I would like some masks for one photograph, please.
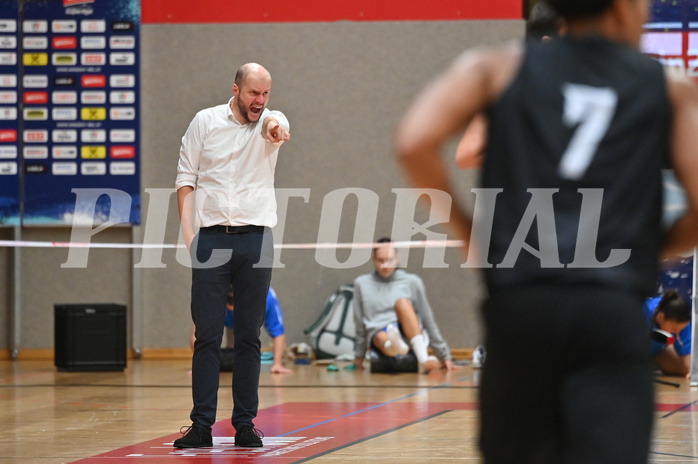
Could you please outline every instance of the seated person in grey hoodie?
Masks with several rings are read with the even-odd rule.
[[[355,366],[360,370],[368,348],[380,351],[387,356],[394,356],[407,353],[411,347],[418,361],[420,373],[428,373],[440,366],[451,371],[454,367],[449,348],[440,333],[427,298],[422,278],[398,268],[398,254],[392,246],[380,246],[373,249],[373,261],[376,271],[359,277],[354,282],[354,313],[356,329]],[[427,351],[430,345],[437,356],[430,356]],[[377,243],[390,243],[390,238],[382,238]]]

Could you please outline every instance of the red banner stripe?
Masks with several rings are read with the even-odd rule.
[[[493,1],[471,0],[441,0],[437,1],[415,0],[400,3],[370,0],[338,1],[314,0],[298,0],[291,2],[284,0],[269,0],[243,6],[239,3],[226,0],[141,0],[142,23],[243,23],[308,22],[357,21],[420,21],[492,19],[522,19],[522,0],[501,0]]]

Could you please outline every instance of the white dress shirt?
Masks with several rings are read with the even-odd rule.
[[[289,124],[283,113],[266,109],[256,123],[241,124],[236,119],[231,109],[234,97],[228,103],[205,109],[196,114],[182,139],[176,182],[176,190],[186,185],[195,188],[194,227],[206,227],[216,225],[253,225],[273,227],[277,224],[276,202],[274,188],[274,176],[280,142],[273,144],[262,137],[261,131],[265,117],[273,116],[288,132]]]

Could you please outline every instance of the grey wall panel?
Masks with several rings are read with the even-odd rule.
[[[129,249],[90,249],[86,267],[74,268],[64,268],[60,266],[68,260],[68,248],[26,248],[22,250],[21,270],[22,300],[22,314],[21,318],[22,336],[20,349],[53,348],[53,306],[57,303],[112,303],[125,304],[130,310],[131,278],[131,257]],[[70,238],[70,228],[24,228],[22,239],[32,241],[56,241],[67,242]],[[114,227],[103,231],[93,238],[92,242],[113,243],[128,243],[130,239],[130,229]]]
[[[298,198],[290,200],[285,228],[284,243],[304,243],[317,241],[325,196],[340,188],[362,188],[377,193],[379,204],[375,227],[369,234],[374,238],[391,233],[396,199],[391,189],[407,187],[391,155],[391,140],[395,125],[416,92],[464,48],[521,37],[523,33],[523,21],[475,21],[459,22],[353,23],[166,25],[144,25],[142,29],[142,117],[143,189],[173,187],[180,139],[195,113],[203,108],[223,103],[229,98],[235,69],[244,62],[257,61],[267,67],[274,77],[270,108],[284,111],[291,123],[292,140],[282,147],[277,168],[277,188],[310,188],[308,203]],[[275,269],[272,283],[284,308],[288,342],[304,341],[303,330],[318,317],[325,300],[339,284],[352,282],[357,275],[372,270],[370,261],[349,269],[334,269],[318,264],[313,250],[283,250],[280,255],[285,268]],[[477,307],[484,293],[477,274],[459,268],[460,254],[453,248],[446,253],[447,269],[423,269],[423,250],[412,250],[405,268],[422,276],[445,338],[455,347],[472,347],[482,339]],[[163,268],[143,270],[144,298],[144,347],[182,347],[188,345],[190,271],[175,260],[173,250],[163,252]],[[367,211],[358,208],[356,198],[349,196],[342,208],[339,241],[352,241],[356,216],[366,219]],[[166,242],[176,242],[179,227],[174,194],[167,209],[166,230]],[[462,193],[475,185],[475,174],[458,171],[454,164],[453,173]],[[427,212],[421,207],[418,216],[425,220]],[[349,252],[341,251],[336,254],[345,260]],[[144,212],[149,198],[144,194]]]

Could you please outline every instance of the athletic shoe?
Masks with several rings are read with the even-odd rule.
[[[184,436],[174,441],[173,446],[177,448],[191,448],[212,447],[213,444],[211,432],[199,425],[193,424],[192,426],[186,427],[181,427],[180,432]]]
[[[394,347],[399,355],[403,355],[409,352],[409,346],[405,343],[399,330],[394,325],[390,325],[386,330],[386,332],[391,343],[391,346]]]
[[[438,367],[439,363],[438,359],[434,356],[429,356],[425,362],[419,364],[419,374],[427,374]]]
[[[265,435],[259,430],[250,425],[243,425],[240,429],[236,431],[235,440],[235,446],[244,447],[263,447],[262,439]]]
[[[480,368],[484,365],[485,361],[486,353],[483,345],[478,345],[473,353],[472,362],[471,366],[476,369]]]

